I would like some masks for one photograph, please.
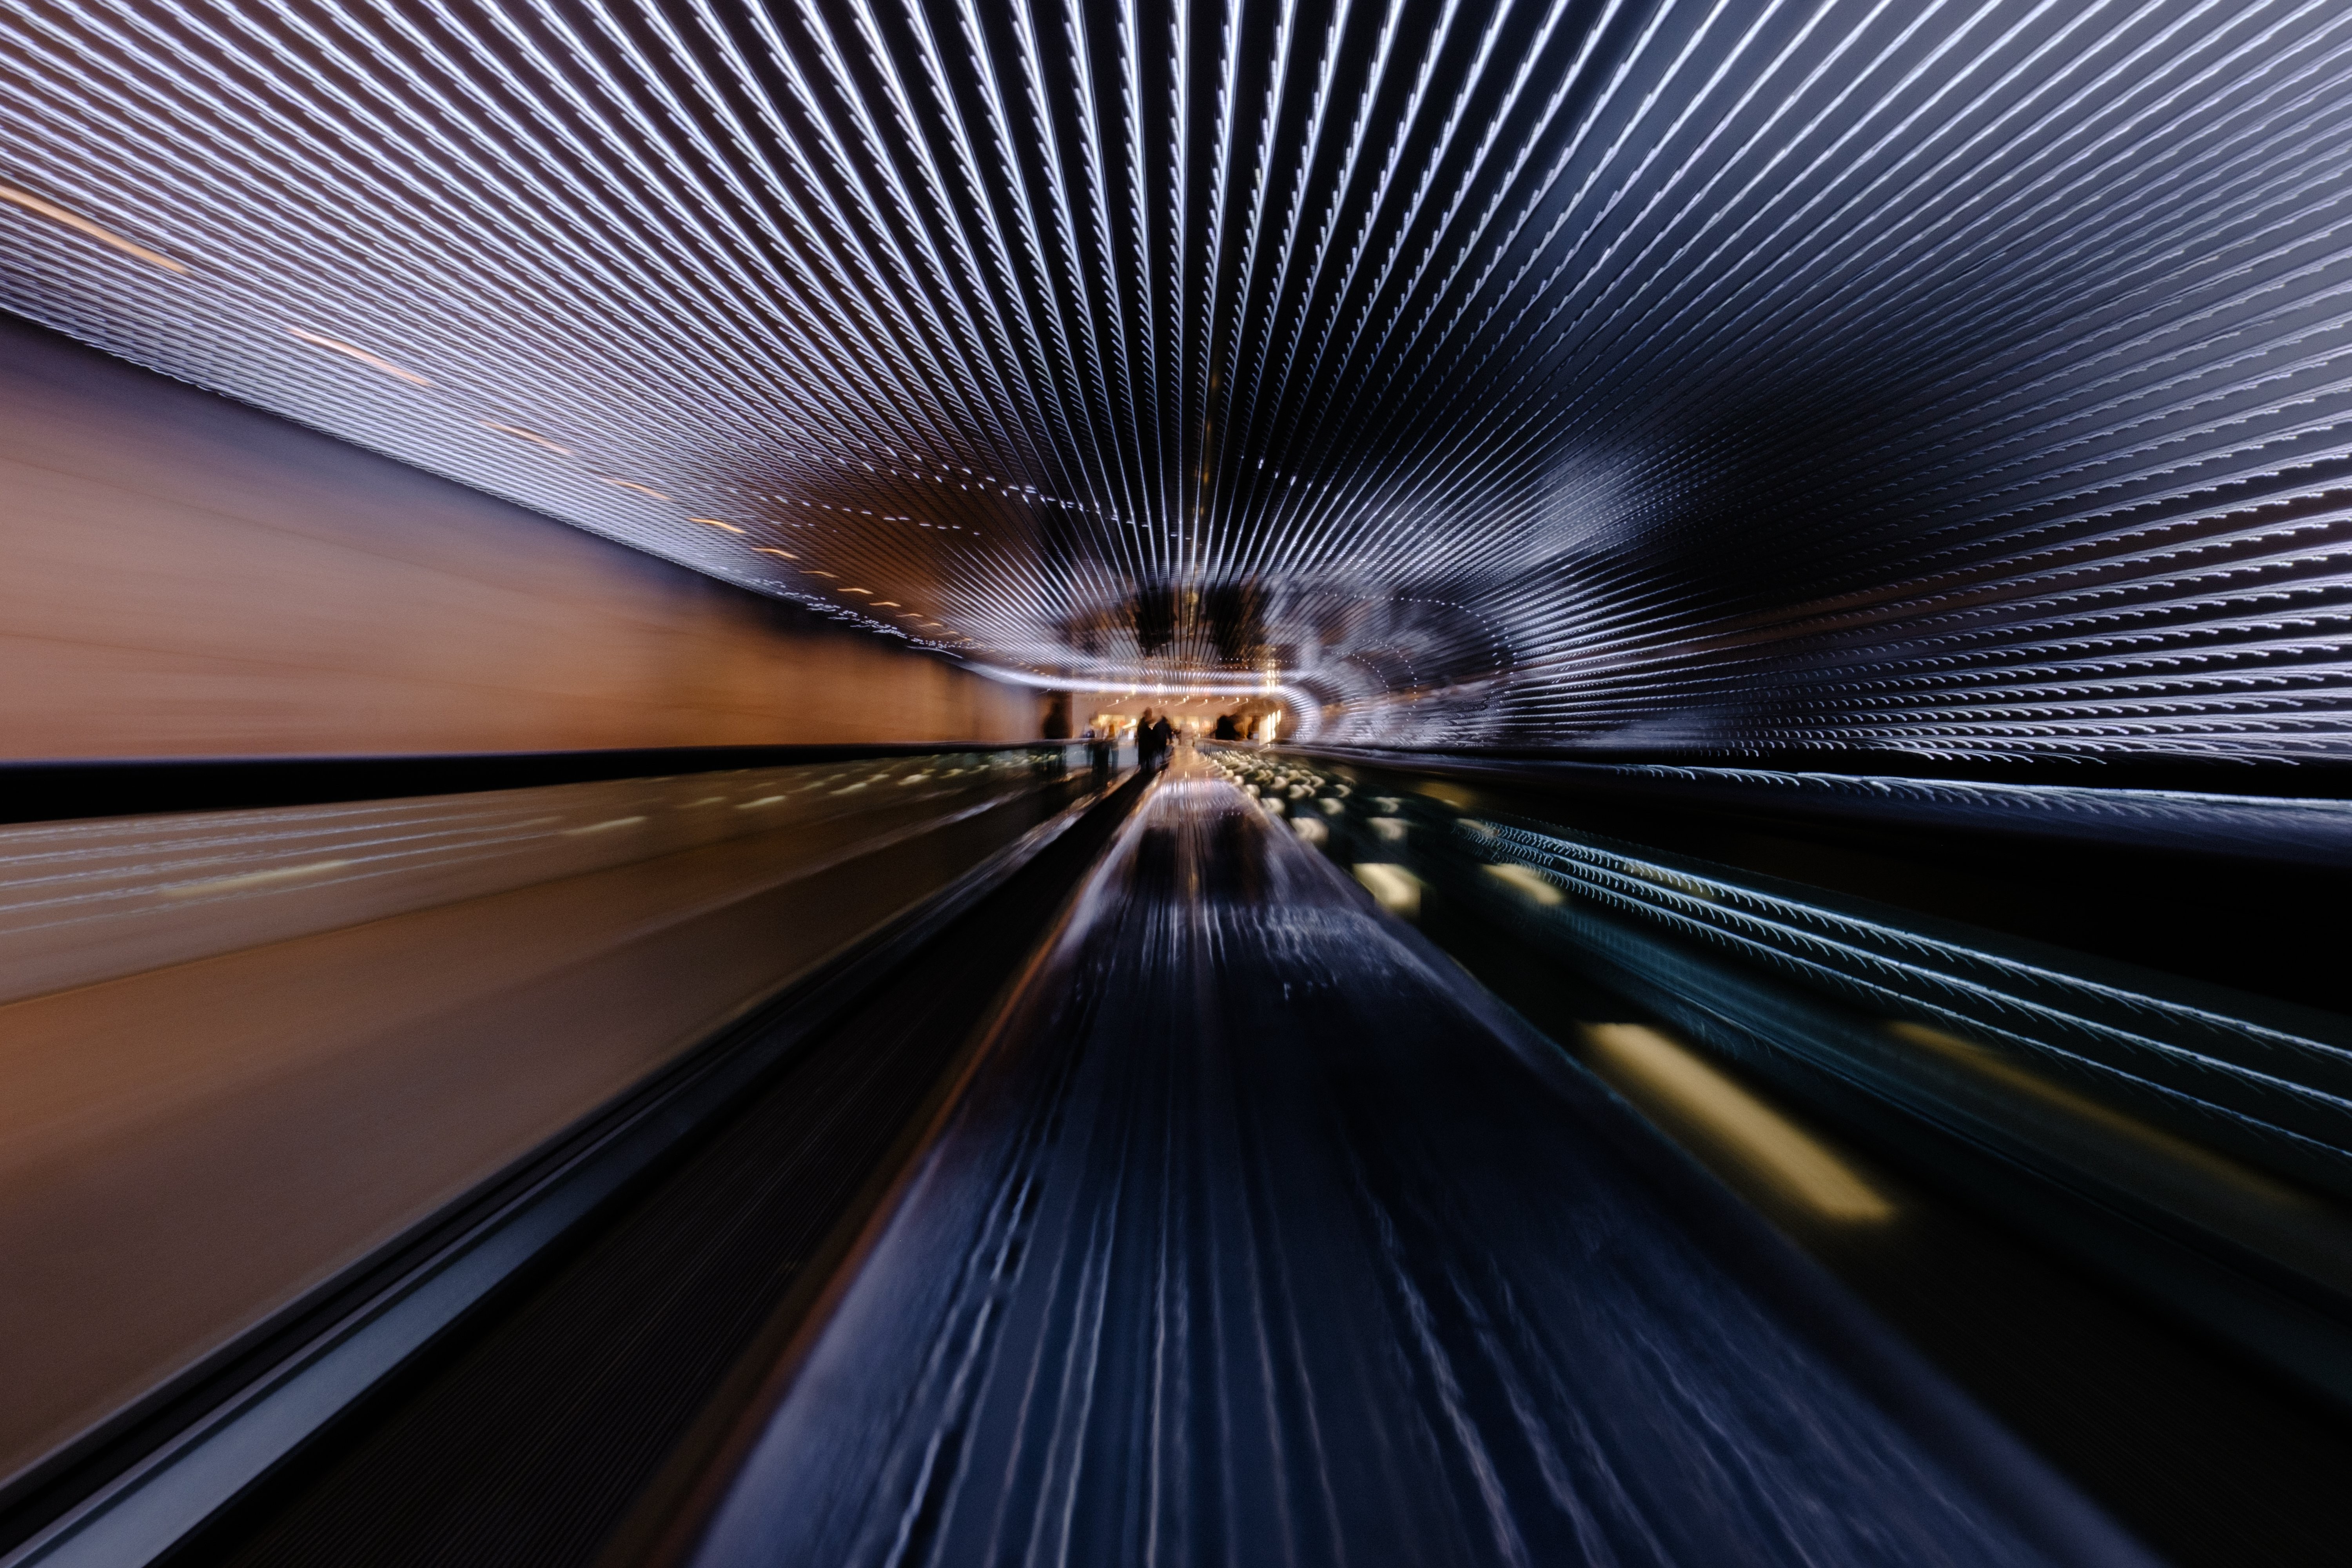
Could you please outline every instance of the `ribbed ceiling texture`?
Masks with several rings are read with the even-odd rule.
[[[1588,746],[1720,754],[1835,744],[1957,757],[1999,752],[2352,754],[2345,700],[2352,9],[2334,0],[1988,0],[1160,3],[333,0],[16,0],[0,14],[0,304],[100,346],[663,556],[1041,685],[1287,690],[1325,740]]]

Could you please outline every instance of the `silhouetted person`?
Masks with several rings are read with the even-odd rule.
[[[1147,773],[1154,771],[1158,763],[1157,752],[1158,739],[1152,710],[1147,708],[1139,714],[1136,732],[1139,770]]]
[[[1166,766],[1174,738],[1173,727],[1166,716],[1162,714],[1153,726],[1155,738],[1153,745],[1156,765],[1161,768]]]
[[[1221,742],[1237,742],[1242,739],[1235,715],[1231,713],[1218,715],[1214,724],[1213,739]]]

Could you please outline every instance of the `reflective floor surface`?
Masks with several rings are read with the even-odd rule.
[[[1015,750],[296,807],[154,816],[0,828],[0,1481],[142,1395],[701,1041],[759,999],[946,883],[1066,803],[1075,784]]]
[[[2143,1561],[2102,1519],[1873,1326],[1848,1300],[1646,1131],[1229,783],[1179,763],[1115,849],[896,1203],[837,1306],[796,1352],[700,1546],[701,1563],[1232,1563],[1998,1564]]]

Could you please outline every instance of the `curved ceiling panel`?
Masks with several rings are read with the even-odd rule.
[[[709,3],[20,4],[0,17],[0,303],[109,349],[730,580],[1038,683],[1286,687],[1338,738],[1726,751],[1867,745],[1942,755],[2105,750],[2346,755],[2347,654],[2352,10],[2329,3],[1570,0],[1524,4]]]

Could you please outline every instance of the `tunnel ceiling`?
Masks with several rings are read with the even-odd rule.
[[[0,304],[111,351],[723,578],[1039,683],[1283,688],[1328,738],[1721,752],[1865,745],[1940,755],[2105,750],[2345,755],[2351,9],[2336,4],[18,4],[0,15]]]

